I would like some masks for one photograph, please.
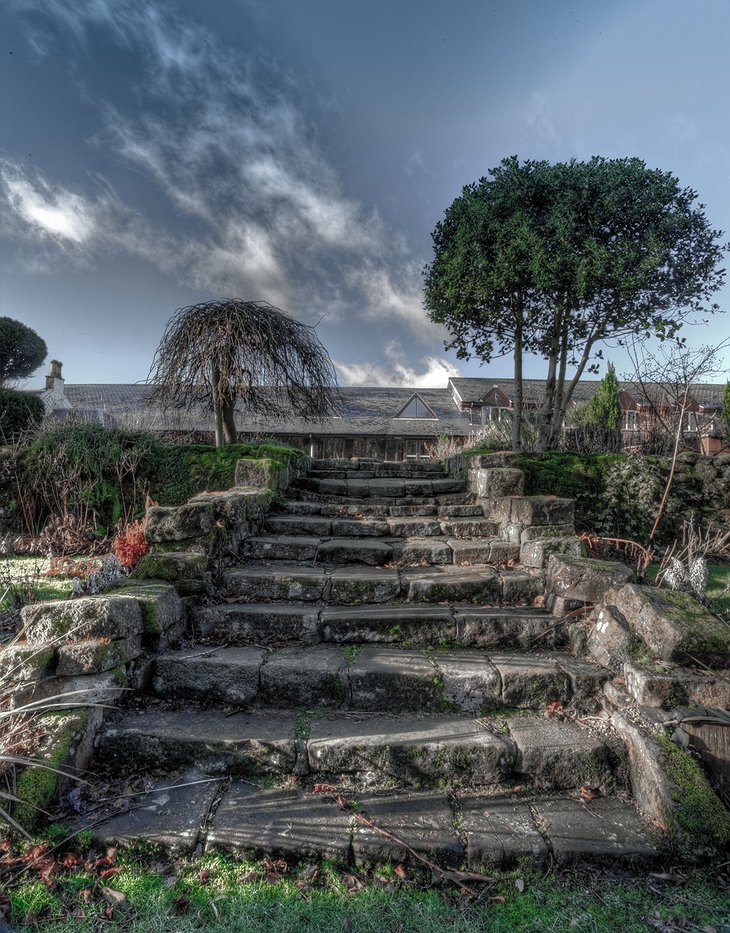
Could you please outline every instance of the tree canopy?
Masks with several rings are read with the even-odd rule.
[[[519,450],[522,401],[522,360],[525,353],[537,353],[547,361],[546,390],[539,416],[538,450],[555,447],[576,384],[585,371],[596,372],[601,342],[637,334],[671,337],[692,312],[718,310],[708,300],[723,283],[721,232],[712,230],[694,191],[680,186],[672,173],[650,169],[638,158],[607,160],[596,156],[587,162],[551,163],[519,160],[511,156],[477,182],[466,186],[433,231],[434,259],[425,269],[425,304],[431,319],[448,327],[452,338],[447,344],[461,359],[474,356],[488,364],[495,356],[513,355],[515,384],[513,446]]]
[[[312,327],[292,319],[281,310],[265,302],[221,299],[178,309],[170,320],[154,358],[148,379],[154,385],[149,401],[156,401],[167,407],[189,410],[202,404],[210,406],[215,417],[216,445],[235,442],[237,435],[234,414],[235,402],[240,400],[247,413],[268,415],[291,414],[310,420],[332,414],[335,405],[336,373],[331,360]]]
[[[22,379],[31,375],[44,361],[48,351],[45,341],[31,328],[21,322],[8,317],[0,317],[0,386],[11,380]]]

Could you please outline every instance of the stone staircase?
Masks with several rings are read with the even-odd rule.
[[[190,598],[188,640],[139,667],[136,703],[107,721],[97,740],[96,767],[112,774],[143,771],[156,785],[136,808],[97,822],[93,832],[106,843],[142,838],[187,851],[200,847],[289,858],[329,857],[360,865],[405,858],[408,851],[357,816],[362,814],[417,853],[447,866],[502,867],[521,859],[536,865],[588,857],[650,858],[657,854],[650,827],[640,819],[631,800],[626,749],[598,713],[610,670],[569,651],[570,629],[544,608],[546,555],[575,548],[571,511],[563,500],[520,497],[511,468],[495,466],[497,488],[474,494],[474,482],[445,475],[441,464],[315,460],[306,475],[293,480],[258,531],[243,538],[241,559],[222,570],[216,593]],[[339,792],[353,804],[348,811],[337,804]]]

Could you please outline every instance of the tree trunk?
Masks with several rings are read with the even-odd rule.
[[[556,370],[559,350],[558,333],[554,329],[550,343],[550,351],[548,359],[548,371],[545,386],[545,394],[539,415],[538,428],[538,437],[536,447],[537,452],[543,452],[548,448],[555,395]]]
[[[520,323],[515,332],[514,347],[514,373],[512,427],[512,450],[520,453],[522,449],[521,432],[523,412],[523,390],[522,373],[523,369],[522,348],[522,327]]]
[[[237,439],[237,431],[234,418],[234,402],[230,401],[226,401],[222,407],[222,423],[224,440],[226,444],[236,443]]]
[[[546,449],[554,449],[557,444],[565,417],[566,412],[574,393],[576,386],[580,379],[588,362],[592,348],[597,338],[592,338],[588,339],[582,355],[577,369],[568,386],[564,391],[560,405],[554,413],[552,429],[549,439],[549,445]]]
[[[214,363],[212,370],[212,390],[213,408],[215,427],[215,447],[221,447],[225,444],[223,428],[223,415],[219,397],[219,391],[220,371]]]

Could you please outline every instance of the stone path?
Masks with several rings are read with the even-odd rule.
[[[191,645],[159,654],[147,672],[145,705],[110,720],[99,738],[97,765],[113,773],[123,769],[154,772],[157,787],[127,813],[111,814],[93,830],[106,843],[146,838],[183,851],[205,848],[290,858],[328,857],[344,863],[369,864],[407,857],[407,851],[367,825],[369,818],[417,852],[446,866],[495,867],[523,858],[535,864],[590,857],[638,859],[656,855],[650,828],[640,820],[628,794],[626,758],[620,743],[590,727],[609,670],[566,651],[568,632],[538,604],[544,589],[543,557],[523,563],[531,542],[565,541],[572,531],[572,510],[564,500],[510,496],[504,489],[518,471],[506,469],[490,481],[503,489],[491,510],[467,494],[464,481],[445,475],[439,464],[315,461],[307,476],[294,481],[276,511],[269,514],[261,531],[244,539],[240,563],[223,571],[219,598],[190,604]],[[354,806],[345,810],[321,786],[338,788]]]

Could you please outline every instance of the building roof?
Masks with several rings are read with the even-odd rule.
[[[403,436],[424,437],[443,433],[468,435],[471,429],[468,418],[455,408],[450,389],[426,389],[371,387],[344,387],[339,390],[342,403],[339,416],[310,421],[294,416],[248,415],[239,404],[236,409],[236,423],[239,430],[246,433],[352,435]],[[212,417],[202,406],[190,412],[171,410],[165,413],[161,409],[149,406],[146,400],[153,387],[141,384],[91,385],[65,384],[65,395],[75,410],[96,411],[100,420],[105,420],[110,416],[133,423],[136,418],[141,426],[158,427],[167,426],[179,430],[211,431]],[[438,418],[409,419],[397,417],[416,393]]]

